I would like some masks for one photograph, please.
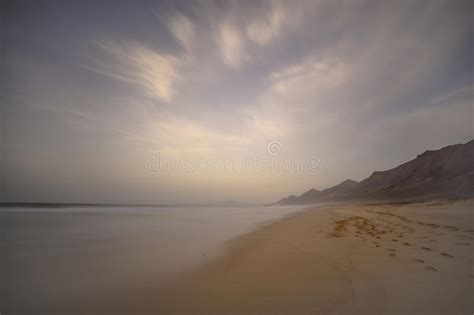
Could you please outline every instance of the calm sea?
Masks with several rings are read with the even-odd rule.
[[[114,296],[113,292],[126,289],[131,294],[138,294],[147,288],[172,281],[187,272],[211,259],[220,253],[225,242],[258,227],[303,209],[300,207],[135,207],[76,207],[54,208],[0,208],[0,278],[2,288],[0,292],[0,311],[19,308],[34,309],[51,309],[67,307],[72,310],[102,296]]]

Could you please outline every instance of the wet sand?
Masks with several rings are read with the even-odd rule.
[[[437,202],[403,205],[353,205],[318,207],[289,217],[229,242],[226,254],[163,290],[152,300],[161,312],[171,313],[188,312],[207,314],[399,314],[471,314],[474,309],[474,293],[473,248],[474,240],[473,211],[474,201]]]

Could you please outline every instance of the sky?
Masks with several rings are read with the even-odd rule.
[[[132,203],[271,202],[290,194],[300,194],[311,188],[324,189],[349,178],[360,181],[375,171],[386,170],[412,159],[426,150],[469,141],[473,138],[474,31],[472,2],[445,1],[100,1],[4,1],[0,10],[0,148],[1,152],[0,201]]]

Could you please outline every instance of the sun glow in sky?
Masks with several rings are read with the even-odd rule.
[[[427,150],[473,139],[473,4],[466,1],[367,2],[305,1],[96,1],[77,2],[61,1],[6,2],[2,9],[1,110],[2,189],[0,198],[4,201],[166,203],[176,202],[273,201],[291,193],[301,193],[311,188],[325,188],[348,178],[361,180],[375,170],[389,169]],[[256,157],[271,161],[298,161],[305,171],[289,167],[284,170],[262,171],[255,163]],[[162,160],[173,161],[174,167],[167,171],[150,171],[147,163],[159,155]],[[211,166],[223,159],[231,160],[234,166],[247,165],[242,172],[216,170]],[[185,161],[191,170],[177,169],[176,165]],[[277,153],[269,151],[269,143],[278,143]],[[317,170],[309,170],[304,167],[316,161]]]

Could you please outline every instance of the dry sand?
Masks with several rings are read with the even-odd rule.
[[[472,314],[474,310],[474,294],[473,247],[474,241],[473,214],[474,202],[470,200],[454,202],[437,202],[403,205],[355,205],[319,207],[292,216],[269,225],[255,232],[231,241],[225,255],[162,292],[153,300],[163,313],[188,312],[207,314],[422,314]]]

